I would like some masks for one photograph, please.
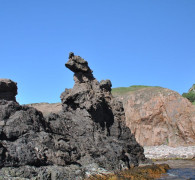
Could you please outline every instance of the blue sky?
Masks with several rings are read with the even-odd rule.
[[[73,84],[73,73],[65,68],[64,64],[68,59],[68,54],[71,51],[87,60],[91,68],[94,72],[94,76],[99,80],[106,79],[110,79],[114,87],[118,87],[136,85],[141,85],[162,86],[176,91],[180,93],[186,92],[195,82],[195,0],[81,0],[0,0],[0,78],[10,78],[18,83],[18,92],[17,99],[20,104],[43,102],[60,102],[60,94],[66,88],[72,88]]]

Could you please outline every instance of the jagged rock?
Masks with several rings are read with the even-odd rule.
[[[112,84],[110,80],[103,80],[101,81],[100,82],[100,88],[103,89],[108,90],[106,91],[111,91]]]
[[[72,121],[76,124],[72,128],[76,135],[79,140],[77,143],[81,152],[81,156],[78,162],[83,165],[85,165],[86,161],[99,164],[102,167],[109,170],[118,169],[115,167],[123,162],[128,164],[124,166],[137,165],[139,160],[144,160],[144,157],[142,147],[136,142],[129,129],[125,125],[125,116],[123,107],[121,102],[116,101],[116,99],[112,97],[111,90],[111,82],[108,80],[100,83],[94,78],[91,70],[85,62],[85,67],[79,65],[85,61],[80,56],[71,56],[66,66],[74,72],[74,76],[75,84],[73,89],[66,89],[61,95],[61,99],[64,113],[67,118],[70,117],[71,123]],[[110,142],[114,139],[114,142]],[[86,154],[83,157],[82,154]]]
[[[79,56],[75,56],[74,53],[70,53],[69,56],[69,61],[64,65],[71,70],[71,71],[76,72],[86,73],[92,75],[92,72],[88,65],[88,62],[83,59]]]
[[[42,113],[31,107],[25,106],[21,106],[17,103],[13,101],[0,100],[0,165],[2,169],[0,176],[10,172],[14,177],[46,179],[81,179],[85,176],[93,173],[112,171],[139,165],[139,161],[145,161],[145,157],[143,153],[143,149],[136,141],[130,130],[125,124],[125,117],[122,103],[113,98],[111,94],[111,82],[107,80],[100,83],[93,77],[92,70],[88,67],[88,63],[80,57],[71,53],[69,61],[66,63],[66,67],[73,71],[75,83],[73,89],[67,89],[61,94],[62,106],[62,111],[56,114],[52,113],[46,118],[43,117]]]
[[[166,145],[171,146],[178,146],[195,145],[195,106],[191,104],[188,100],[176,92],[165,88],[155,87],[148,87],[135,91],[128,92],[125,94],[117,95],[120,100],[123,101],[126,117],[126,125],[130,128],[136,139],[141,145],[146,146]]]
[[[1,169],[0,174],[0,179],[3,180],[68,180],[66,179],[75,180],[82,180],[84,176],[84,171],[81,171],[80,167],[79,167],[75,165],[71,165],[67,167],[65,166],[44,166],[38,167],[26,165],[27,166],[13,167],[5,167]]]
[[[0,100],[2,99],[10,101],[16,101],[15,97],[17,94],[17,83],[16,83],[13,81],[9,79],[0,79]]]

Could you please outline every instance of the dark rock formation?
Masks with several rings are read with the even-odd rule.
[[[5,100],[12,101],[16,101],[15,97],[17,94],[17,83],[14,83],[16,82],[9,80],[11,79],[0,79],[0,100],[4,99]]]
[[[116,165],[121,165],[122,161],[128,167],[131,165],[138,165],[138,160],[144,159],[143,151],[142,149],[131,134],[129,129],[125,125],[125,116],[122,104],[114,99],[111,94],[111,82],[107,80],[100,83],[94,78],[91,70],[88,66],[87,62],[78,56],[72,56],[66,64],[67,67],[74,72],[74,76],[75,84],[73,89],[66,89],[66,91],[62,93],[61,97],[63,109],[66,118],[70,117],[70,122],[75,124],[72,126],[73,135],[73,139],[77,139],[76,148],[80,150],[81,154],[86,154],[83,156],[81,155],[79,162],[83,165],[87,159],[88,162],[100,164],[103,168],[111,170],[116,169]]]
[[[111,90],[112,84],[110,80],[103,80],[101,81],[100,82],[100,88],[103,89],[104,89],[110,92]]]
[[[80,57],[71,53],[69,61],[66,63],[66,67],[73,71],[75,83],[73,89],[67,89],[61,95],[62,104],[63,110],[57,114],[50,114],[45,120],[42,113],[31,107],[21,106],[17,103],[12,101],[0,100],[0,165],[2,168],[0,176],[10,176],[10,172],[15,177],[46,179],[80,179],[92,173],[103,172],[117,170],[134,166],[138,166],[139,162],[145,160],[143,149],[136,141],[134,137],[126,126],[124,112],[122,104],[112,97],[111,92],[111,82],[107,80],[100,83],[93,77],[92,70],[88,67],[88,63]]]

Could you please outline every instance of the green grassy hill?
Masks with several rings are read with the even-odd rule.
[[[124,87],[112,88],[112,94],[115,95],[124,95],[128,93],[129,92],[131,92],[146,88],[154,88],[152,89],[156,88],[154,89],[159,90],[158,88],[163,88],[159,86],[153,86],[137,85],[132,85],[134,86]],[[183,95],[181,96],[188,98],[190,100],[188,97],[185,96],[188,95],[193,94],[194,96],[195,92],[193,91],[189,92],[191,93],[183,93]],[[195,105],[195,101],[191,101],[193,105]],[[195,90],[195,85],[193,85],[194,86],[190,89],[194,88]]]
[[[194,91],[195,93],[195,84],[193,84],[193,85],[190,89],[189,91]]]
[[[112,93],[113,95],[122,94],[126,94],[126,93],[138,90],[145,88],[149,88],[156,87],[161,88],[158,86],[152,86],[138,85],[132,85],[134,86],[124,87],[112,88]]]
[[[193,86],[189,89],[188,93],[183,93],[182,96],[186,98],[191,102],[192,102],[193,105],[195,105],[195,84],[193,84]]]

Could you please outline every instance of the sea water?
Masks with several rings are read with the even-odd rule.
[[[167,173],[162,175],[160,179],[159,177],[158,180],[195,180],[195,161],[193,160],[169,160],[165,161],[160,161],[156,163],[164,163],[169,164],[169,165],[171,168]]]

